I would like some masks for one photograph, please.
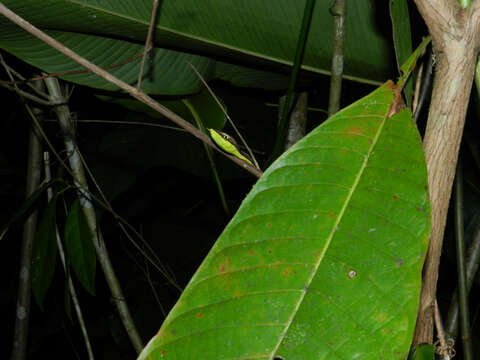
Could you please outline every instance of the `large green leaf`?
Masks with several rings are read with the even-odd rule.
[[[208,77],[213,72],[214,62],[204,57],[162,49],[155,49],[152,61],[148,60],[144,71],[145,75],[142,84],[142,89],[146,92],[154,94],[172,95],[193,93],[199,90],[202,85],[200,80],[188,66],[186,61],[192,63],[204,77]],[[105,67],[125,63],[122,65],[107,69],[113,75],[132,85],[136,84],[140,67],[141,58],[137,57],[143,50],[143,45],[105,37],[56,31],[48,31],[46,32],[67,47],[80,54],[90,61],[101,67]],[[48,73],[57,73],[84,70],[82,66],[25,32],[15,27],[9,26],[1,29],[0,36],[0,46],[25,61],[39,68]],[[89,72],[61,76],[64,80],[72,81],[80,84],[107,90],[117,90],[116,86]]]
[[[426,167],[419,135],[407,109],[388,117],[394,96],[393,85],[389,82],[371,94],[338,113],[291,148],[270,166],[246,198],[190,282],[158,333],[149,343],[141,354],[140,359],[351,359],[403,359],[407,356],[415,322],[421,281],[421,268],[426,250],[429,231],[429,210]]]
[[[246,65],[284,71],[286,65],[291,65],[295,51],[305,1],[278,0],[274,1],[245,0],[232,2],[221,0],[177,0],[161,2],[155,34],[155,45],[160,48],[204,55]],[[50,30],[55,37],[74,46],[79,53],[98,63],[110,65],[118,63],[118,53],[140,54],[147,32],[152,4],[152,0],[71,0],[6,0],[4,4],[35,25],[45,30]],[[345,78],[372,83],[377,83],[391,77],[394,70],[391,64],[392,50],[388,33],[379,24],[379,13],[388,11],[384,4],[368,0],[357,0],[349,4],[345,45]],[[29,62],[51,72],[76,68],[71,61],[63,57],[56,58],[56,50],[51,49],[29,36],[19,35],[17,26],[7,26],[8,20],[0,17],[0,46]],[[329,11],[330,1],[319,1],[316,6],[304,59],[303,68],[314,73],[330,74],[333,24],[333,18]],[[169,72],[181,77],[176,80],[180,94],[192,90],[189,71],[178,71],[186,54],[165,52],[159,49],[158,62],[152,65],[152,72],[158,89],[169,88],[162,81],[168,82],[171,75],[164,75]],[[247,71],[243,76],[225,66],[216,68],[216,76],[223,78],[222,68],[227,79],[233,81],[238,78],[245,84],[245,77],[264,78],[264,83],[269,85],[269,75]],[[123,66],[123,71],[133,75],[138,68],[138,62]],[[216,63],[209,58],[196,57],[195,61],[208,64],[207,69]],[[84,83],[88,80],[86,75],[76,75],[75,79]],[[205,70],[204,75],[208,79],[214,75]],[[181,90],[180,85],[185,80],[185,89]],[[168,66],[169,61],[175,64],[173,68]],[[145,90],[154,91],[153,86]],[[100,86],[97,79],[95,86]],[[261,82],[256,86],[263,87]]]

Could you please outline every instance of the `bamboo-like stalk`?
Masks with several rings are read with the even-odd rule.
[[[308,94],[308,92],[301,92],[298,96],[297,100],[289,118],[285,143],[284,150],[286,150],[292,146],[306,134],[307,122]],[[280,114],[282,113],[282,109],[285,104],[285,95],[280,100]]]
[[[315,0],[307,0],[305,5],[301,28],[298,40],[292,71],[284,105],[278,125],[273,149],[271,159],[273,162],[282,152],[284,147],[284,143],[287,120],[289,114],[291,110],[293,97],[298,74],[300,70],[306,46],[315,4]]]
[[[21,248],[19,282],[17,297],[13,345],[11,360],[22,360],[26,359],[27,353],[28,332],[31,296],[31,272],[32,250],[37,227],[37,210],[34,210],[30,216],[25,221]],[[29,146],[27,164],[26,193],[26,198],[30,197],[38,187],[40,183],[42,164],[42,148],[40,140],[32,127],[29,131]],[[38,109],[33,110],[38,113]]]
[[[467,251],[466,262],[465,269],[466,267],[466,278],[468,291],[470,290],[474,279],[480,264],[480,215],[476,221],[476,225],[472,237],[471,245],[469,247]],[[459,318],[458,292],[456,290],[452,298],[447,316],[446,325],[446,331],[452,339],[456,338],[458,330]]]
[[[340,105],[342,82],[342,78],[344,66],[344,47],[345,25],[347,6],[347,0],[336,0],[331,10],[334,17],[334,31],[333,44],[332,63],[330,85],[328,116],[330,117],[339,110]]]
[[[87,329],[84,321],[83,316],[80,305],[73,282],[71,276],[67,270],[66,265],[65,254],[63,246],[57,226],[55,226],[56,230],[56,240],[59,254],[65,274],[67,277],[67,282],[69,291],[71,295],[75,311],[77,315],[78,320],[84,340],[89,360],[94,360],[94,356],[90,342]],[[49,156],[49,152],[44,152],[44,159],[45,179],[48,183],[51,179],[51,173]],[[53,191],[51,187],[47,189],[47,196],[49,203],[53,197]]]
[[[101,233],[97,227],[95,211],[89,195],[88,186],[80,156],[74,141],[75,135],[75,127],[67,105],[68,99],[62,92],[57,78],[47,78],[44,80],[53,102],[60,104],[53,108],[58,118],[61,130],[63,134],[65,147],[69,155],[68,159],[75,183],[78,189],[80,205],[84,213],[91,231],[92,239],[96,252],[99,261],[110,289],[114,301],[123,324],[133,346],[138,354],[142,350],[143,344],[132,318],[121,288],[120,284],[117,278],[104,242]]]
[[[458,279],[458,294],[461,324],[461,332],[463,356],[465,360],[472,360],[473,356],[470,329],[470,325],[468,305],[468,293],[466,277],[464,233],[463,206],[463,165],[460,155],[459,157],[457,167],[457,171],[455,185],[455,222],[456,244],[457,271]]]

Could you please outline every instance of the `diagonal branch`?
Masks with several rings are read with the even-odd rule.
[[[60,43],[16,14],[6,7],[0,1],[0,14],[6,17],[11,21],[19,26],[34,36],[38,38],[68,57],[72,59],[99,76],[117,86],[128,93],[133,97],[157,111],[167,118],[183,128],[190,133],[234,162],[257,177],[261,177],[263,172],[234,156],[228,154],[224,154],[220,149],[216,147],[210,137],[173,112],[156,101],[145,93],[115,77],[98,66],[90,62],[73,51]]]

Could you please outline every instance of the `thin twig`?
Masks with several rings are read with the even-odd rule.
[[[251,149],[248,145],[246,141],[228,114],[222,103],[219,100],[208,84],[203,77],[198,71],[193,64],[186,60],[187,63],[192,69],[199,78],[203,84],[207,89],[218,105],[222,111],[242,143],[245,147],[256,168],[260,169],[259,165]]]
[[[422,80],[422,78],[424,65],[423,62],[419,68],[415,84],[414,96],[413,98],[412,109],[412,113],[415,113],[418,103],[418,100],[420,95],[420,91]]]
[[[13,348],[11,360],[21,360],[25,359],[27,355],[27,351],[29,320],[31,297],[31,275],[32,249],[37,227],[37,210],[34,210],[25,222],[20,256],[19,277],[19,283],[16,307],[16,314],[14,331]],[[33,128],[29,129],[29,147],[27,165],[26,192],[26,198],[30,197],[40,185],[41,165],[41,142]],[[41,112],[41,110],[37,109],[35,111]]]
[[[283,145],[286,133],[287,119],[291,111],[295,87],[305,51],[312,18],[315,5],[315,0],[307,0],[305,4],[301,27],[299,34],[290,80],[282,113],[279,124],[278,123],[272,154],[270,161],[274,161],[282,152],[284,147]]]
[[[57,78],[49,78],[44,80],[48,90],[53,100],[61,104],[53,108],[58,117],[60,126],[63,133],[65,147],[69,155],[69,161],[70,167],[74,175],[74,181],[79,193],[79,202],[91,231],[92,241],[94,245],[98,259],[100,263],[114,300],[120,317],[133,346],[138,354],[142,350],[143,344],[131,316],[119,282],[112,265],[110,259],[107,249],[97,225],[95,211],[93,205],[88,196],[88,186],[81,161],[78,152],[74,143],[75,131],[75,127],[72,121],[69,108],[65,105],[66,99],[60,88]]]
[[[307,114],[308,96],[308,92],[301,92],[299,95],[291,114],[289,118],[284,150],[288,149],[292,146],[298,141],[305,136],[307,127]],[[280,99],[281,106],[284,106],[285,96]],[[281,114],[281,111],[278,113]]]
[[[342,78],[344,67],[344,49],[345,27],[347,0],[336,0],[331,10],[334,17],[334,28],[333,47],[330,88],[328,114],[329,117],[336,113],[339,109],[340,105],[342,82]]]
[[[437,336],[438,340],[435,342],[436,348],[435,352],[442,357],[442,360],[449,360],[455,356],[455,351],[453,347],[454,343],[452,339],[446,338],[444,329],[437,301],[435,298],[434,309],[434,317],[435,327],[437,331]]]
[[[212,172],[218,190],[222,205],[227,216],[231,214],[226,199],[222,183],[219,175],[217,169],[215,162],[213,158],[211,149],[205,144],[203,144]],[[188,99],[183,99],[182,101],[191,113],[198,126],[202,131],[206,131],[205,127],[202,121],[200,116],[194,107]]]
[[[132,243],[159,272],[166,277],[169,282],[181,292],[183,290],[177,283],[173,276],[169,276],[168,271],[160,266],[161,263],[155,253],[136,230],[122,217],[114,210],[106,197],[103,193],[98,183],[87,165],[79,150],[78,154],[85,168],[96,188],[102,197],[103,200],[99,199],[87,190],[88,194],[87,198],[94,201],[105,210],[111,213],[114,218],[119,222],[119,226],[126,236]],[[65,171],[74,179],[75,175],[65,163],[50,141],[39,123],[33,115],[27,106],[27,111],[33,120],[37,130]],[[135,234],[135,236],[143,242],[149,248],[153,258],[147,254],[142,252],[138,245],[128,232],[126,228]]]
[[[141,85],[146,58],[147,56],[153,48],[152,44],[153,40],[153,32],[157,13],[159,2],[158,0],[154,0],[153,2],[150,22],[147,37],[143,54],[139,71],[138,76],[137,86],[137,90],[141,90]]]
[[[427,60],[427,65],[423,74],[422,84],[421,84],[419,97],[418,99],[418,103],[414,110],[414,114],[413,117],[416,124],[428,94],[428,90],[431,88],[433,67],[433,51],[430,47],[429,54]]]
[[[477,216],[475,228],[467,253],[466,267],[467,287],[470,291],[476,274],[480,264],[480,216]],[[446,322],[446,330],[451,338],[455,339],[458,331],[459,317],[458,295],[458,291],[455,291],[450,304]]]
[[[54,39],[19,16],[0,3],[0,13],[25,30],[57,50],[66,56],[72,59],[107,81],[117,86],[128,93],[133,97],[157,111],[178,125],[234,162],[257,177],[261,177],[263,173],[258,169],[244,161],[232,155],[226,153],[217,148],[210,137],[173,112],[156,101],[145,93],[126,83],[94,64],[90,62]]]
[[[75,311],[76,312],[81,331],[83,336],[88,356],[88,359],[93,360],[94,356],[90,342],[87,329],[83,318],[82,311],[80,305],[72,279],[69,272],[67,270],[66,265],[65,254],[62,242],[59,233],[57,225],[55,223],[56,237],[57,245],[59,254],[65,274],[67,277],[68,286],[72,299]],[[45,179],[47,182],[51,180],[51,171],[49,154],[46,150],[44,153],[44,163]],[[47,196],[49,203],[53,197],[53,192],[52,188],[47,188]]]
[[[457,164],[457,171],[455,185],[455,217],[456,249],[458,284],[458,294],[461,324],[461,330],[462,348],[465,360],[473,360],[473,353],[471,339],[468,300],[468,290],[465,271],[465,254],[463,208],[463,165],[461,155],[460,153]]]

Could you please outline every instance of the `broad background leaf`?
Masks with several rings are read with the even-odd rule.
[[[67,252],[69,261],[78,279],[85,289],[93,295],[95,294],[95,280],[96,258],[91,232],[89,228],[82,210],[77,199],[73,204],[68,215],[65,226],[65,245]]]
[[[57,251],[56,226],[56,200],[54,197],[49,203],[45,211],[45,213],[39,225],[38,231],[33,245],[32,254],[32,266],[31,270],[32,282],[32,291],[38,305],[43,309],[43,305],[46,294],[52,280],[55,268]]]
[[[200,85],[183,66],[186,57],[209,79],[215,76],[235,83],[237,79],[244,85],[271,88],[271,82],[283,83],[284,77],[276,78],[271,74],[249,70],[240,72],[238,67],[231,69],[225,64],[217,67],[210,56],[232,62],[264,69],[286,72],[293,59],[305,1],[269,1],[243,0],[232,3],[221,0],[177,0],[173,1],[162,1],[156,28],[155,45],[171,51],[158,50],[152,71],[153,79],[145,84],[145,90],[156,93],[169,94],[185,94],[199,89]],[[67,1],[59,0],[6,0],[4,4],[40,28],[51,31],[55,37],[99,65],[111,65],[119,62],[119,54],[125,53],[131,56],[140,53],[146,36],[152,4],[151,0],[118,0],[112,1],[90,0]],[[357,0],[349,4],[345,45],[345,78],[377,84],[393,76],[394,70],[390,65],[393,54],[389,39],[390,35],[378,20],[379,7],[386,5],[371,0]],[[0,36],[0,46],[32,64],[50,72],[79,69],[77,65],[28,35],[21,34],[18,27],[12,25],[3,17],[0,21],[3,30]],[[333,20],[329,11],[330,1],[319,1],[316,6],[304,60],[304,69],[316,74],[330,74]],[[129,83],[137,72],[139,60],[111,71]],[[91,86],[106,87],[96,76],[82,74],[68,78]],[[206,56],[202,57],[174,52],[170,50]],[[179,76],[173,82],[170,76]]]
[[[412,50],[411,28],[408,7],[407,0],[390,0],[390,16],[392,21],[393,33],[393,42],[395,47],[395,51],[398,69],[400,74],[400,68],[411,54],[413,49]],[[407,105],[411,104],[413,93],[413,77],[408,80],[408,81],[404,88]]]
[[[313,131],[273,163],[253,188],[192,279],[158,333],[145,348],[139,359],[232,359],[237,358],[270,359],[274,357],[312,359],[378,358],[403,359],[407,356],[414,327],[421,281],[421,271],[429,233],[429,211],[426,167],[419,135],[408,110],[403,110],[389,119],[387,115],[394,97],[391,82],[340,112]]]

